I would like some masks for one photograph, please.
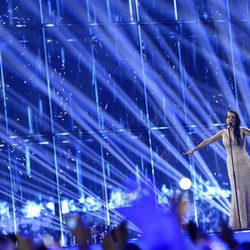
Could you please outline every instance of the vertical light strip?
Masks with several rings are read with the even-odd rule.
[[[15,197],[15,188],[16,190],[15,183],[15,179],[14,179],[15,177],[12,172],[12,168],[10,152],[8,149],[8,154],[9,168],[10,172],[11,188],[12,204],[13,215],[14,231],[16,234],[17,232],[17,227],[16,214]]]
[[[139,166],[137,165],[135,165],[136,175],[137,188],[140,188],[141,184],[140,186],[140,175]]]
[[[94,85],[95,91],[96,105],[98,120],[99,129],[104,129],[104,125],[103,124],[100,110],[99,101],[98,87],[96,79],[95,57],[94,53],[94,49],[92,44],[91,43],[91,48],[92,66],[92,85]],[[106,217],[107,225],[110,225],[110,217],[108,201],[107,187],[106,178],[106,168],[104,158],[103,150],[103,146],[100,142],[101,152],[102,170],[103,179],[104,197],[105,206],[106,212]]]
[[[77,144],[76,150],[77,148],[76,157],[76,166],[77,182],[78,190],[80,197],[83,197],[84,193],[83,190],[82,186],[83,188],[82,181],[82,176],[81,161],[81,156],[79,151],[79,147]]]
[[[101,115],[100,111],[99,102],[98,87],[96,79],[96,73],[95,62],[94,49],[92,43],[91,45],[91,49],[92,65],[92,85],[94,86],[95,90],[96,106],[98,121],[99,128],[102,128],[101,123]]]
[[[226,1],[227,7],[227,11],[228,23],[229,31],[230,47],[232,63],[232,67],[234,80],[234,88],[236,104],[237,110],[239,111],[238,94],[237,82],[236,77],[235,67],[234,56],[233,43],[233,39],[231,23],[230,11],[229,4],[228,0]]]
[[[140,19],[139,12],[139,7],[138,0],[135,0],[136,16],[136,20],[138,23]]]
[[[152,178],[153,186],[155,196],[156,206],[157,204],[157,194],[156,190],[155,173],[153,157],[152,141],[151,136],[150,120],[149,115],[148,103],[147,94],[147,90],[145,74],[144,62],[143,55],[143,48],[141,32],[141,27],[139,23],[139,11],[138,4],[137,0],[135,0],[136,2],[136,12],[138,24],[137,23],[138,37],[139,47],[140,51],[140,55],[142,71],[142,75],[144,91],[144,95],[146,114],[146,118],[148,135],[149,149],[150,157],[150,161]]]
[[[29,133],[32,134],[33,133],[33,129],[32,116],[32,111],[30,107],[27,107],[28,113],[28,119]]]
[[[88,22],[92,21],[91,20],[90,15],[90,13],[89,0],[86,0],[87,14],[88,18]]]
[[[175,20],[178,21],[178,17],[177,6],[176,0],[172,0],[174,1],[174,10],[175,16]]]
[[[12,170],[12,166],[10,152],[11,150],[8,144],[8,158],[10,175],[11,185],[11,198],[12,204],[13,218],[14,228],[14,232],[17,233],[17,228],[16,213],[15,196],[15,192],[14,190],[16,189],[15,184],[15,182],[13,178],[15,178],[13,175]],[[8,115],[7,108],[6,98],[5,85],[3,70],[2,53],[2,52],[0,48],[0,63],[1,81],[3,97],[4,113],[5,117],[5,121],[6,131],[7,135],[9,135]]]
[[[193,193],[192,191],[193,199],[193,204],[195,221],[198,227],[198,214],[196,200],[197,185],[196,184],[196,174],[193,160],[191,158],[190,163],[190,169],[191,177],[193,184]],[[183,65],[182,60],[182,56],[180,42],[178,39],[177,43],[178,49],[178,55],[180,71],[182,84],[182,93],[184,105],[185,122],[187,123],[187,118],[186,113],[187,115],[186,104],[185,85],[184,80]],[[175,21],[178,21],[178,15],[177,4],[176,0],[172,0],[174,1],[174,5]],[[189,140],[189,136],[187,145],[190,145]]]
[[[5,122],[6,130],[7,134],[9,134],[8,117],[7,107],[6,100],[5,84],[3,70],[2,56],[2,52],[0,48],[0,64],[1,80],[2,89],[3,97],[4,112],[5,118]]]
[[[179,63],[180,72],[181,76],[182,88],[182,94],[184,105],[185,122],[187,123],[186,110],[186,102],[185,89],[184,76],[183,69],[182,56],[180,42],[181,41],[177,40],[178,55]],[[176,0],[172,0],[174,1],[174,7],[175,21],[178,21],[178,17],[177,4]],[[179,25],[181,25],[180,23]]]
[[[196,200],[197,188],[196,173],[195,169],[194,162],[193,158],[190,159],[190,163],[189,165],[190,167],[191,177],[193,188],[192,197],[193,195],[193,202],[194,216],[195,222],[197,226],[199,226],[198,223],[198,214]]]
[[[61,61],[62,67],[65,67],[66,63],[65,54],[64,49],[65,48],[61,47]]]
[[[52,106],[51,91],[51,87],[49,75],[49,67],[47,57],[47,56],[46,36],[45,32],[43,12],[42,5],[42,0],[39,0],[40,13],[42,29],[42,35],[44,52],[44,56],[46,72],[46,76],[48,93],[48,97],[50,114],[50,118],[52,135],[52,139],[54,156],[54,161],[55,173],[57,189],[58,208],[58,212],[60,224],[60,240],[61,246],[64,246],[65,244],[63,230],[62,212],[61,207],[60,187],[59,178],[59,171],[58,167],[57,154],[55,141],[54,130],[53,113]]]
[[[29,146],[25,146],[25,154],[26,168],[26,172],[28,176],[31,176],[31,172],[30,161],[30,155]]]
[[[101,153],[102,167],[103,177],[104,193],[105,203],[106,215],[107,225],[110,225],[110,217],[109,208],[108,197],[107,190],[106,173],[106,169],[104,157],[103,151],[103,147],[101,144]]]
[[[58,0],[56,0],[57,13],[57,17],[60,17],[61,16],[60,5],[60,1]]]
[[[178,53],[179,64],[181,79],[182,92],[183,104],[183,109],[185,117],[185,121],[187,124],[187,118],[186,114],[187,114],[186,106],[186,102],[185,87],[184,76],[183,69],[182,56],[180,42],[179,40],[177,41]]]
[[[110,4],[109,0],[106,0],[106,6],[107,8],[109,21],[112,21],[111,12],[110,8]]]
[[[130,21],[133,21],[133,13],[132,2],[133,1],[129,0],[129,7],[130,17]]]
[[[43,103],[41,99],[39,99],[39,117],[40,119],[43,115]]]

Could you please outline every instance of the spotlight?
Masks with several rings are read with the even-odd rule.
[[[42,208],[40,204],[38,204],[35,202],[31,201],[27,201],[27,202],[23,209],[22,208],[22,212],[23,212],[25,217],[28,218],[39,217],[41,214],[41,208]]]
[[[182,178],[179,182],[179,185],[182,190],[187,190],[191,188],[192,183],[190,179],[188,178],[184,178],[186,177]]]

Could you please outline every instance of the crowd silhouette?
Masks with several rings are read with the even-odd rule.
[[[239,250],[250,249],[250,242],[239,243],[234,238],[233,232],[223,221],[221,224],[221,233],[212,236],[201,231],[193,221],[185,223],[182,221],[183,211],[181,197],[171,202],[171,207],[167,212],[155,207],[152,199],[148,198],[140,199],[137,203],[133,205],[133,210],[135,212],[127,217],[131,220],[142,230],[142,238],[139,240],[143,242],[143,247],[135,242],[128,242],[128,235],[127,222],[123,221],[115,228],[105,236],[102,245],[103,250],[189,250],[228,250],[226,249]],[[0,250],[38,250],[61,249],[58,244],[54,243],[47,247],[43,242],[39,243],[35,243],[35,241],[19,232],[18,234],[0,234]],[[70,232],[75,239],[78,250],[88,250],[91,248],[90,239],[90,228],[86,226],[81,216],[78,216],[75,227],[70,229]]]

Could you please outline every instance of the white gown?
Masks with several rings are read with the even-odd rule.
[[[227,167],[231,188],[232,192],[231,203],[231,209],[229,223],[229,227],[234,230],[250,228],[250,159],[248,153],[246,152],[245,141],[245,137],[242,132],[242,127],[241,130],[241,134],[244,143],[242,148],[238,146],[235,140],[232,140],[232,152],[234,164],[235,180],[234,179],[231,154],[229,136],[229,131],[226,129],[222,130],[222,135],[223,143],[227,152]],[[238,201],[238,205],[236,198],[235,186],[236,186]],[[238,214],[238,206],[239,206],[239,217]],[[238,221],[240,216],[240,222]]]

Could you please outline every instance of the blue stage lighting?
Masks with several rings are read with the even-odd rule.
[[[170,198],[180,192],[178,183],[184,176],[192,182],[189,192],[193,218],[205,232],[218,231],[218,221],[222,218],[228,220],[230,208],[230,187],[226,169],[226,152],[220,143],[196,153],[192,159],[181,154],[202,140],[225,128],[225,113],[231,108],[239,110],[243,126],[249,126],[250,112],[248,106],[250,89],[248,80],[249,56],[249,7],[246,1],[208,1],[190,1],[180,0],[166,1],[110,0],[102,1],[80,0],[16,1],[1,1],[0,16],[0,156],[0,225],[7,224],[15,233],[20,228],[29,231],[28,221],[42,224],[33,236],[54,230],[57,238],[64,245],[65,235],[64,215],[73,211],[84,212],[91,222],[112,225],[123,219],[122,208],[130,208],[131,204],[141,196],[153,193],[153,201],[168,210]],[[130,223],[129,228],[138,232],[136,226]]]

